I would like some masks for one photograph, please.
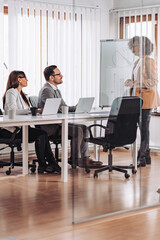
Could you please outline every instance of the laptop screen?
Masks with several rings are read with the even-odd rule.
[[[94,97],[89,97],[85,98],[80,98],[77,105],[75,113],[89,113],[92,107],[94,101]]]
[[[42,115],[50,115],[57,114],[60,104],[61,100],[61,98],[50,98],[46,99],[46,100],[43,110]]]

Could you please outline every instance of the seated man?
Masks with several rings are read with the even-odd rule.
[[[87,128],[85,125],[75,124],[69,124],[68,130],[68,134],[71,139],[71,157],[72,161],[75,161],[75,164],[81,167],[97,165],[101,165],[103,163],[99,161],[94,161],[88,156],[90,156],[88,147],[88,143],[84,141],[84,138],[87,137]],[[46,82],[42,88],[39,93],[38,104],[38,108],[43,108],[46,100],[48,98],[62,98],[61,103],[59,108],[59,112],[62,112],[61,107],[63,106],[67,106],[62,97],[61,93],[58,88],[57,86],[63,82],[62,80],[63,76],[60,71],[55,65],[51,65],[51,66],[46,67],[44,71],[44,76],[46,80]],[[59,124],[53,124],[51,125],[41,125],[41,128],[47,132],[48,136],[54,135],[61,136],[61,125]],[[69,112],[74,112],[76,108],[76,106],[71,106],[73,107],[69,107]]]

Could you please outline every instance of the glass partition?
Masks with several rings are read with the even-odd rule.
[[[139,5],[132,9],[125,9],[109,10],[114,7],[97,2],[96,5],[89,7],[81,7],[81,11],[75,3],[73,11],[77,19],[77,24],[81,25],[81,54],[75,49],[75,67],[81,62],[81,83],[77,90],[77,101],[79,97],[95,97],[92,109],[92,113],[82,114],[75,114],[68,120],[72,124],[82,124],[78,133],[78,138],[80,149],[80,156],[73,158],[74,165],[72,171],[72,185],[73,223],[77,223],[103,217],[152,206],[159,205],[159,195],[157,191],[159,188],[159,150],[160,143],[158,125],[159,115],[159,72],[157,71],[159,64],[159,52],[158,43],[160,27],[158,20],[159,8],[146,7],[147,2],[141,0]],[[89,148],[90,160],[84,160],[83,147]],[[103,126],[92,127],[93,139],[85,127],[93,124],[98,124]],[[98,172],[99,168],[106,168],[109,164],[109,170]],[[109,27],[108,33],[104,34],[106,25]],[[118,166],[118,169],[112,169],[111,165]],[[107,13],[105,20],[103,17],[103,12]],[[89,140],[82,139],[82,135]],[[82,20],[78,23],[78,19]]]

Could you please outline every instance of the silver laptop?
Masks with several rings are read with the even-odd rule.
[[[92,107],[94,101],[94,97],[88,97],[84,98],[80,98],[77,105],[75,113],[89,113]]]
[[[60,104],[61,100],[61,98],[50,98],[46,99],[46,100],[43,110],[42,115],[50,115],[57,114]]]

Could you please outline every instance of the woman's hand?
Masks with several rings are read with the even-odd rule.
[[[157,83],[155,79],[145,79],[144,77],[143,82],[144,86],[147,88],[151,88],[157,85]]]
[[[133,87],[134,83],[131,79],[127,79],[124,84],[125,84],[126,87]]]

